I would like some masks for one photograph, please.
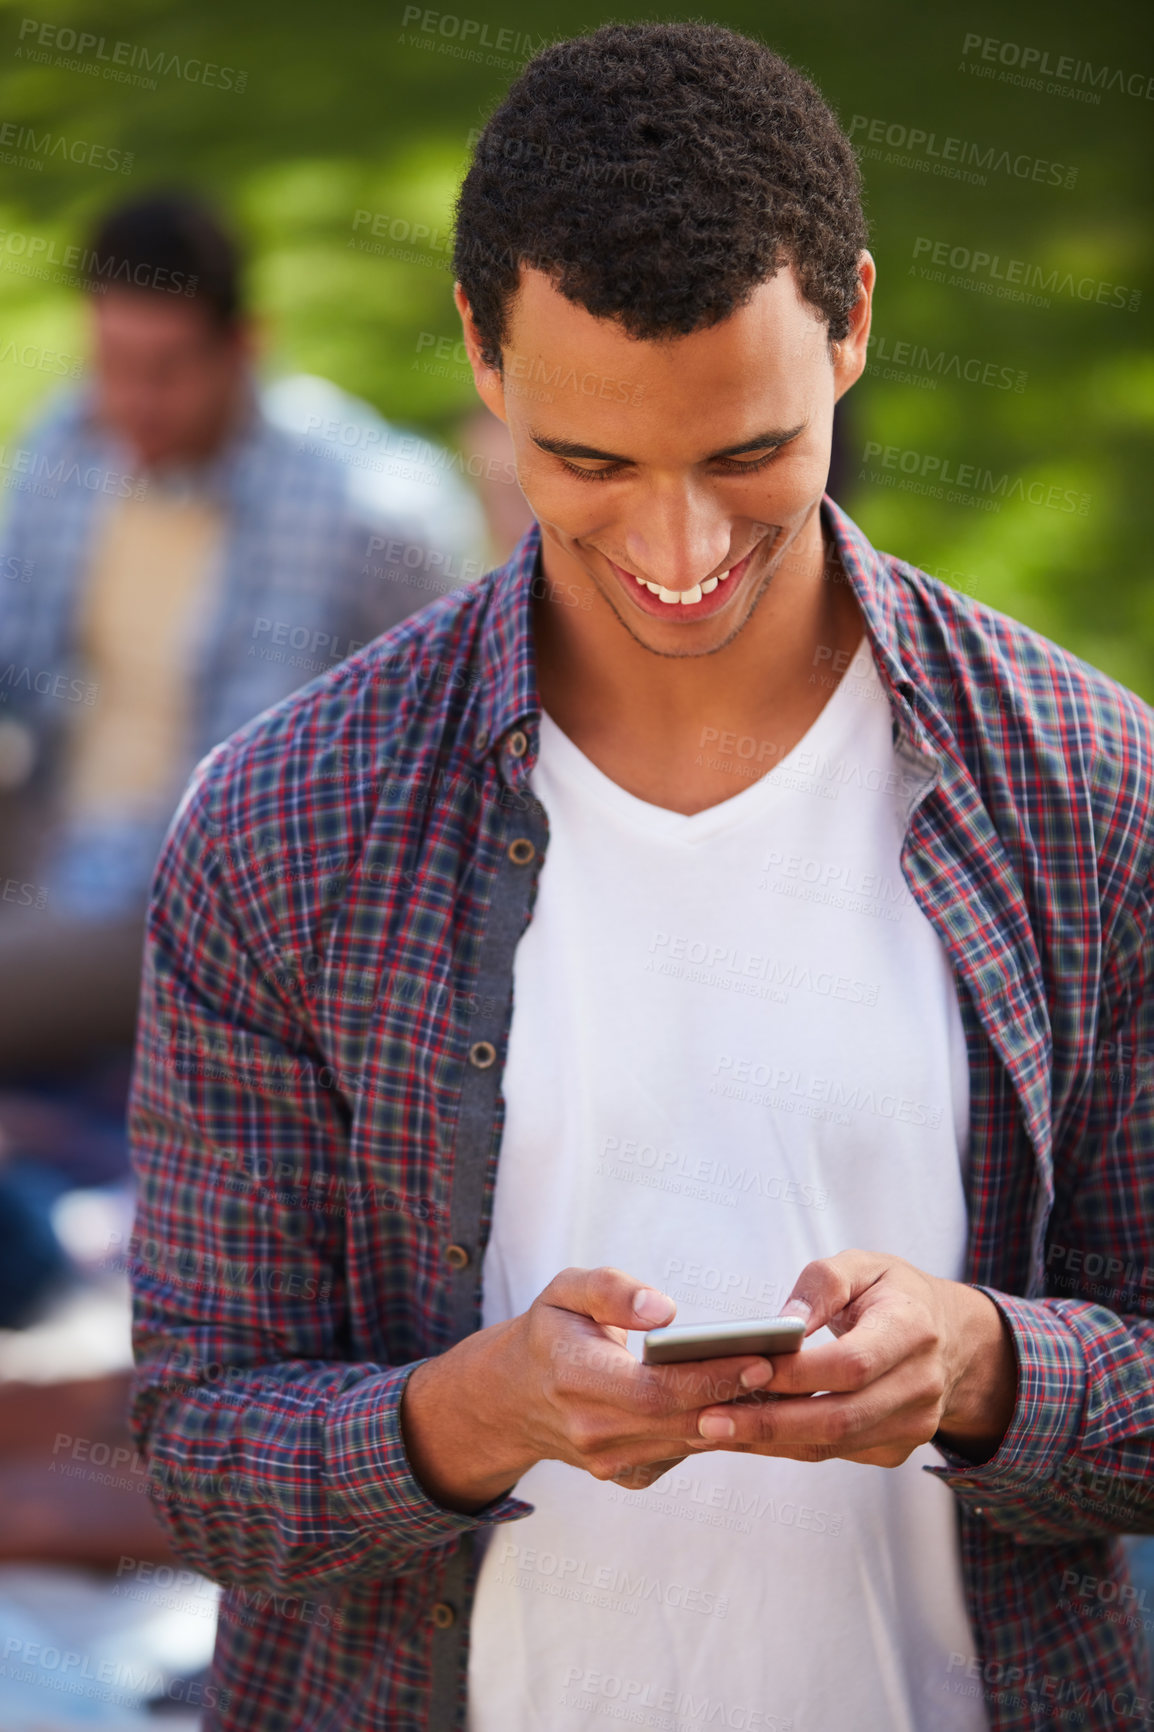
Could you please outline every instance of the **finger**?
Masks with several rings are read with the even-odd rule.
[[[736,1400],[745,1393],[739,1378],[747,1368],[767,1369],[765,1360],[750,1355],[730,1356],[669,1366],[647,1366],[614,1340],[604,1326],[582,1318],[551,1344],[551,1357],[559,1389],[565,1401],[578,1404],[587,1420],[621,1441],[683,1440],[696,1425],[696,1415],[705,1407]]]
[[[750,1386],[741,1382],[743,1372],[755,1372],[754,1383],[764,1386],[766,1382],[777,1382],[773,1364],[763,1356],[744,1354],[725,1356],[646,1368],[654,1373],[655,1402],[663,1412],[684,1412],[720,1402],[732,1401],[742,1396]]]
[[[667,1295],[646,1285],[638,1279],[612,1266],[601,1266],[593,1269],[570,1267],[558,1273],[539,1296],[545,1303],[592,1318],[596,1322],[629,1330],[649,1329],[663,1326],[671,1321],[676,1312],[676,1302]]]
[[[794,1284],[790,1297],[782,1308],[784,1314],[789,1314],[792,1306],[809,1306],[806,1337],[827,1324],[883,1275],[885,1270],[901,1260],[891,1255],[850,1249],[828,1258],[817,1259],[806,1265]]]
[[[874,1382],[907,1358],[932,1344],[934,1338],[928,1317],[918,1308],[888,1305],[878,1288],[875,1302],[868,1291],[862,1298],[866,1308],[846,1333],[833,1340],[816,1344],[800,1353],[774,1356],[772,1386],[775,1394],[786,1395],[857,1391]]]
[[[751,1450],[815,1461],[888,1446],[911,1435],[918,1442],[930,1440],[939,1425],[940,1403],[938,1393],[903,1364],[861,1393],[813,1395],[759,1405],[736,1405],[706,1410],[699,1418],[699,1435],[710,1435],[713,1448]]]

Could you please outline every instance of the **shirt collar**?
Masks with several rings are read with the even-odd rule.
[[[835,546],[862,613],[865,630],[899,730],[909,747],[921,758],[937,761],[938,753],[931,733],[924,724],[934,707],[932,689],[904,629],[898,582],[891,559],[877,552],[847,514],[826,495],[822,505],[823,522]]]
[[[519,731],[527,736],[514,768],[514,779],[520,779],[535,761],[541,705],[537,689],[531,603],[543,580],[540,566],[541,530],[535,521],[504,566],[494,574],[487,618],[481,641],[479,727],[473,743],[478,759]],[[920,686],[912,675],[920,672],[907,644],[903,648],[896,580],[889,561],[877,552],[849,517],[827,495],[822,504],[823,525],[835,546],[862,613],[864,625],[899,730],[920,758],[936,761],[937,753],[918,713],[919,692],[924,711],[927,694],[924,678]]]
[[[518,755],[521,765],[536,758],[536,734],[541,708],[537,687],[532,621],[532,601],[539,569],[541,531],[535,520],[503,567],[494,573],[480,644],[478,730],[473,740],[477,759],[505,743],[507,736],[523,724],[528,737],[528,751]]]

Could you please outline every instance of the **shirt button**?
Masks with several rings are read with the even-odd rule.
[[[446,1602],[437,1602],[432,1607],[431,1614],[433,1625],[439,1629],[447,1629],[455,1623],[456,1615],[454,1607]]]
[[[508,851],[508,857],[515,865],[526,865],[532,861],[536,852],[534,844],[528,838],[517,838],[510,845]]]
[[[457,1243],[452,1243],[445,1248],[445,1259],[454,1270],[461,1270],[468,1266],[470,1259],[470,1254],[467,1248]]]
[[[523,731],[517,730],[510,735],[508,742],[508,749],[511,755],[520,759],[526,752],[528,743],[527,738]]]
[[[497,1055],[494,1045],[490,1042],[482,1040],[477,1042],[470,1048],[469,1055],[470,1062],[478,1069],[485,1069],[490,1067],[495,1061]]]
[[[488,745],[490,737],[488,729],[481,728],[476,734],[474,743],[476,751],[484,751]]]

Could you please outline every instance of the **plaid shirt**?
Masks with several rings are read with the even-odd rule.
[[[480,1274],[503,1119],[500,1082],[511,1016],[512,966],[548,843],[547,815],[528,787],[540,726],[530,622],[540,540],[534,527],[504,569],[434,604],[248,725],[201,764],[171,828],[154,885],[132,1118],[141,1197],[130,1257],[135,1289],[135,1429],[173,1546],[189,1564],[225,1585],[207,1727],[283,1732],[462,1725],[476,1530],[530,1513],[513,1495],[466,1516],[432,1502],[407,1466],[397,1412],[409,1372],[480,1325]],[[978,1466],[942,1447],[936,1473],[955,1493],[975,1654],[950,1658],[950,1686],[985,1693],[993,1732],[1066,1724],[1100,1729],[1148,1725],[1140,1620],[1131,1617],[1122,1533],[1154,1531],[1154,1245],[1154,950],[1151,945],[1151,711],[1128,691],[1027,629],[874,549],[828,500],[824,508],[892,706],[895,748],[913,787],[902,870],[956,967],[971,1084],[968,1280],[988,1292],[1011,1326],[1020,1371],[1016,1412],[995,1456]]]

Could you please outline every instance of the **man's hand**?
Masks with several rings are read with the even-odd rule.
[[[935,1438],[977,1463],[996,1453],[1016,1404],[1017,1368],[1011,1334],[995,1304],[977,1289],[924,1273],[898,1256],[854,1250],[808,1264],[794,1285],[791,1300],[810,1305],[806,1336],[825,1324],[838,1339],[795,1354],[774,1356],[768,1387],[773,1396],[805,1398],[764,1403],[764,1394],[734,1405],[713,1407],[699,1417],[697,1432],[711,1447],[815,1461],[839,1458],[889,1467],[900,1465],[918,1446]]]
[[[412,1470],[431,1497],[450,1508],[472,1512],[502,1495],[539,1459],[557,1459],[636,1490],[648,1485],[693,1450],[711,1448],[696,1431],[701,1409],[741,1394],[740,1374],[749,1367],[766,1368],[765,1358],[747,1354],[661,1367],[641,1365],[625,1345],[628,1332],[663,1326],[674,1318],[676,1303],[616,1268],[562,1270],[522,1316],[474,1333],[448,1351],[419,1365],[408,1380],[401,1406],[402,1431]]]

